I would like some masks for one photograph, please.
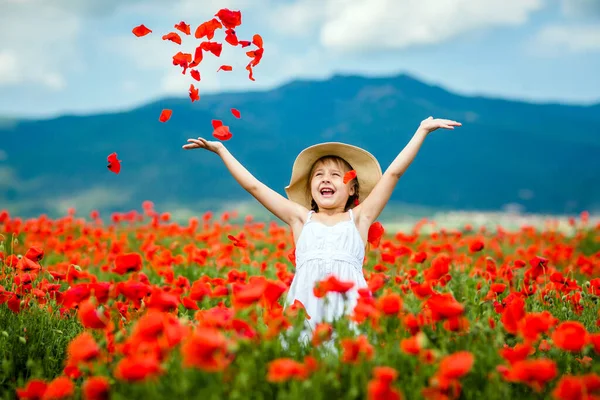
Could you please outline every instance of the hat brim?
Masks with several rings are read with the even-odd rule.
[[[356,172],[359,185],[359,200],[362,201],[370,194],[376,184],[382,176],[382,171],[379,163],[375,157],[367,151],[355,146],[337,142],[328,142],[311,146],[303,150],[297,157],[293,165],[291,179],[289,185],[285,187],[285,191],[289,199],[311,210],[311,197],[307,190],[308,176],[313,165],[320,158],[326,156],[336,156],[341,158],[348,162]]]

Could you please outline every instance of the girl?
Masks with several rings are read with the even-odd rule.
[[[383,175],[378,162],[370,153],[357,147],[341,143],[324,143],[307,148],[300,153],[294,162],[290,184],[285,188],[287,199],[259,181],[237,161],[221,142],[190,138],[184,149],[206,149],[219,155],[236,181],[274,215],[291,227],[296,247],[296,272],[286,298],[286,307],[298,300],[302,303],[308,315],[303,339],[309,341],[317,323],[325,321],[330,322],[353,310],[358,300],[358,289],[368,287],[362,270],[369,227],[377,219],[390,197],[399,179],[414,159],[426,136],[439,128],[451,129],[462,124],[455,121],[430,117],[421,122],[413,137],[391,164]],[[313,291],[316,282],[324,280],[333,275],[342,282],[353,282],[354,286],[343,295],[332,291],[322,298],[316,297]],[[356,178],[344,183],[344,175],[353,169],[356,173]]]

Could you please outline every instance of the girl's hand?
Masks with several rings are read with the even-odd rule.
[[[224,148],[224,146],[221,142],[217,141],[208,141],[200,137],[196,139],[188,139],[189,144],[183,145],[182,148],[188,150],[186,149],[191,149],[202,148],[218,154],[220,150]]]
[[[419,129],[423,131],[428,134],[440,128],[449,129],[454,129],[455,126],[462,126],[462,124],[458,122],[452,120],[444,119],[434,119],[431,116],[421,122]]]

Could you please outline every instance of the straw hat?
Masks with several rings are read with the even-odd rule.
[[[382,170],[376,158],[368,152],[358,147],[338,142],[328,142],[311,146],[303,150],[297,157],[293,165],[291,180],[285,191],[289,199],[304,206],[308,209],[311,209],[311,197],[306,189],[310,171],[314,163],[323,156],[337,156],[348,162],[356,172],[359,183],[359,198],[361,202],[367,197],[382,176]]]

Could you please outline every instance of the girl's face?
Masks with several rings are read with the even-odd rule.
[[[351,181],[346,184],[343,183],[343,178],[346,172],[341,164],[330,160],[325,162],[319,161],[315,166],[311,178],[311,195],[320,209],[324,209],[333,210],[341,208],[343,213],[349,197],[354,194],[354,188],[351,184]]]

